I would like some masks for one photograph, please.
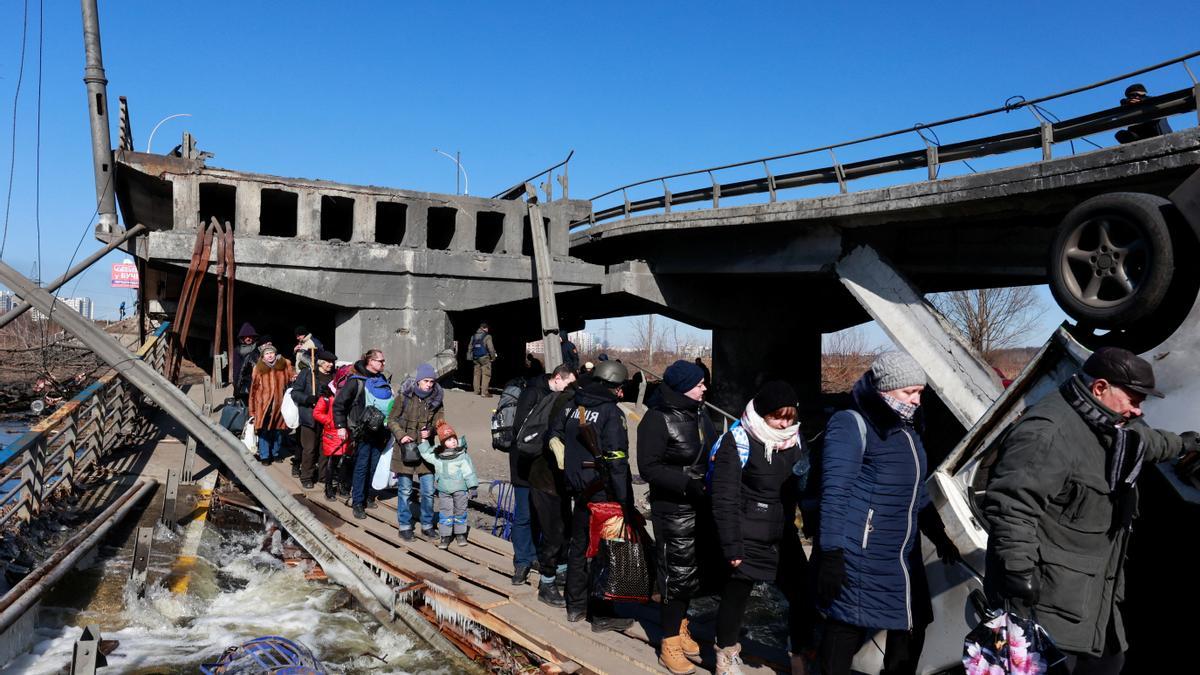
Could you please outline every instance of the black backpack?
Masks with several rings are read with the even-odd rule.
[[[506,383],[500,396],[497,407],[493,412],[491,420],[491,428],[493,449],[503,452],[509,452],[515,436],[516,417],[516,407],[519,399],[527,384],[527,380],[521,376],[511,380]]]
[[[519,455],[528,457],[539,456],[544,449],[553,408],[559,394],[553,391],[537,402],[521,425],[516,440],[516,449]]]

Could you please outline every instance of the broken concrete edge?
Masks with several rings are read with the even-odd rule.
[[[854,249],[837,263],[836,269],[843,284],[899,348],[904,349],[922,365],[930,384],[964,427],[970,429],[985,413],[1003,391],[993,370],[925,300],[922,294],[894,267],[869,246],[864,245]]]

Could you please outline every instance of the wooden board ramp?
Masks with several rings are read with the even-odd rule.
[[[658,663],[655,648],[659,634],[657,605],[618,604],[619,612],[636,620],[627,631],[593,633],[587,621],[567,622],[565,610],[538,602],[535,584],[512,585],[512,543],[473,527],[466,548],[455,544],[445,551],[418,534],[411,543],[399,539],[395,497],[379,500],[366,519],[357,520],[343,500],[325,501],[322,486],[305,491],[290,471],[290,461],[279,461],[269,467],[268,474],[296,496],[350,550],[381,573],[391,576],[407,593],[418,593],[441,622],[465,622],[479,626],[536,655],[564,672],[601,673],[666,672]],[[787,654],[780,649],[743,640],[744,670],[749,673],[770,673],[787,667]],[[697,672],[711,672],[715,661],[711,643],[712,627],[697,623],[695,632],[702,645],[702,662]]]

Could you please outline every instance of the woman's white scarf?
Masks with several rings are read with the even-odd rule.
[[[777,429],[770,426],[754,409],[752,400],[746,407],[741,417],[741,424],[749,434],[764,445],[764,453],[767,464],[771,463],[773,454],[777,451],[791,447],[799,442],[798,432],[800,424],[797,422],[783,429]]]

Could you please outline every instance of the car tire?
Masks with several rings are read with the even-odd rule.
[[[1174,253],[1171,234],[1165,214],[1171,202],[1157,196],[1139,193],[1110,193],[1091,198],[1079,204],[1064,217],[1052,247],[1048,266],[1051,291],[1062,310],[1083,325],[1096,328],[1111,329],[1129,326],[1153,314],[1163,302],[1174,276]]]

